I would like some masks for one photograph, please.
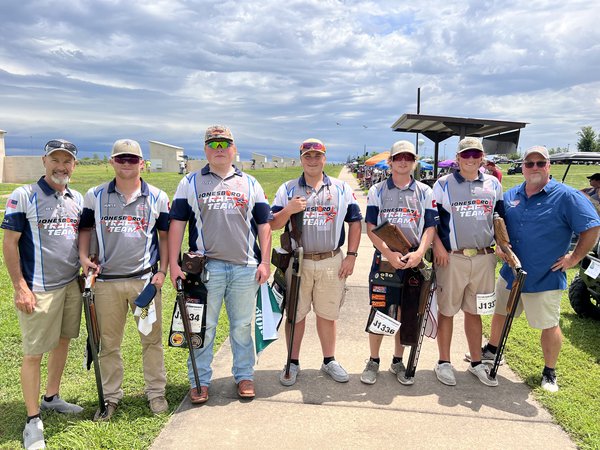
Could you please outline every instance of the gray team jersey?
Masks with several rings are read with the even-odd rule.
[[[168,197],[163,191],[142,180],[140,192],[126,204],[124,196],[116,190],[115,179],[89,190],[84,199],[84,209],[82,214],[80,227],[85,229],[95,227],[98,244],[98,255],[103,275],[125,275],[147,270],[160,260],[158,231],[168,231],[169,221]]]
[[[447,251],[468,248],[484,248],[494,245],[493,213],[497,212],[504,218],[504,213],[502,187],[498,179],[490,175],[480,173],[475,181],[468,181],[458,172],[439,178],[433,188],[433,196],[438,208],[440,223],[438,227],[438,234]]]
[[[346,183],[323,174],[323,183],[318,192],[312,187],[306,184],[304,175],[297,179],[291,180],[281,185],[277,192],[271,209],[274,214],[280,211],[287,205],[289,198],[300,196],[306,199],[307,205],[304,214],[302,233],[302,244],[305,252],[323,252],[335,250],[344,244],[345,238],[344,222],[353,222],[362,220],[360,209],[351,187]]]
[[[80,193],[67,188],[63,196],[53,190],[42,177],[37,183],[17,188],[10,196],[7,202],[5,216],[1,228],[21,233],[18,245],[19,251],[21,270],[26,283],[33,292],[42,292],[56,289],[71,282],[79,273],[79,264],[77,240],[77,230],[83,206],[83,199]]]
[[[210,166],[206,165],[203,169],[189,174],[182,179],[176,191],[170,215],[172,219],[189,222],[189,250],[212,258],[240,265],[255,266],[260,262],[260,250],[257,244],[257,226],[268,222],[270,215],[269,207],[263,189],[256,179],[236,168],[232,174],[224,179],[210,171]]]
[[[406,187],[400,188],[396,187],[391,177],[370,187],[368,194],[366,222],[377,226],[386,220],[398,227],[414,248],[419,245],[424,228],[438,225],[438,212],[434,205],[432,191],[430,187],[413,179]]]

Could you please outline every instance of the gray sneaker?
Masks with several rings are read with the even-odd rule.
[[[365,368],[361,374],[360,381],[366,384],[371,384],[369,385],[375,384],[377,378],[377,374],[379,370],[379,364],[371,360],[368,360]]]
[[[496,354],[487,349],[487,346],[482,348],[481,361],[482,363],[489,364],[493,364],[495,360]],[[472,360],[471,357],[470,352],[466,352],[465,355],[465,360],[469,362],[473,361]],[[502,357],[499,364],[499,365],[503,365],[505,361],[503,355]]]
[[[287,378],[285,377],[286,367],[284,366],[280,374],[279,381],[284,386],[293,386],[296,382],[297,376],[300,370],[300,366],[293,363],[290,364],[289,377]]]
[[[389,371],[394,374],[397,375],[406,371],[406,368],[401,360],[397,363],[392,363],[390,366]]]
[[[474,367],[470,366],[468,367],[468,371],[477,377],[484,385],[492,387],[498,386],[498,380],[490,377],[489,372],[489,367],[482,363]]]
[[[29,450],[32,449],[42,449],[46,448],[43,433],[44,429],[42,421],[40,418],[33,418],[30,422],[26,424],[23,433],[23,441],[25,449]]]
[[[52,410],[60,413],[69,414],[78,414],[82,412],[83,408],[75,404],[69,403],[62,399],[57,395],[50,401],[45,401],[43,395],[41,399],[40,410],[43,411],[48,410]]]
[[[445,385],[452,386],[456,385],[456,381],[455,376],[453,372],[453,366],[449,363],[443,363],[441,364],[436,364],[434,368],[435,373],[439,381]]]
[[[321,370],[333,378],[337,382],[344,383],[349,381],[349,376],[345,369],[335,360],[333,360],[326,365],[322,363]]]

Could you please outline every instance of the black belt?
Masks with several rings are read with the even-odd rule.
[[[150,272],[156,272],[158,268],[157,263],[155,265],[137,272],[132,273],[123,275],[114,275],[102,274],[102,273],[97,276],[97,279],[104,280],[123,279],[140,277]]]

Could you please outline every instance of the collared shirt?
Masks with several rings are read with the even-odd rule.
[[[537,292],[567,288],[566,273],[561,271],[552,272],[551,267],[557,259],[568,252],[573,232],[577,234],[600,225],[600,218],[589,200],[580,192],[568,186],[551,179],[540,192],[528,198],[525,191],[525,182],[511,189],[504,194],[506,212],[505,221],[513,250],[519,259],[527,275],[522,292]],[[508,283],[509,290],[514,278],[512,271],[505,262],[500,273]]]
[[[288,199],[298,196],[306,198],[306,208],[304,212],[302,232],[302,244],[305,252],[323,252],[335,250],[344,244],[345,240],[344,222],[353,222],[362,220],[360,209],[351,187],[346,183],[337,179],[329,177],[323,172],[323,182],[318,191],[307,184],[303,174],[297,179],[291,180],[281,185],[278,190],[271,208],[273,214],[280,211],[288,204]],[[287,229],[291,230],[291,225],[288,220]]]
[[[444,176],[437,180],[433,188],[433,196],[438,208],[440,223],[438,227],[438,234],[447,251],[469,248],[485,248],[494,245],[493,213],[498,212],[503,218],[504,210],[501,184],[495,177],[479,172],[476,180],[468,181],[458,172]]]
[[[81,219],[80,228],[88,229],[94,227],[98,243],[98,259],[104,275],[124,275],[145,270],[157,263],[160,259],[158,231],[169,231],[169,218],[168,197],[163,191],[141,180],[141,190],[127,202],[125,196],[117,190],[115,180],[113,180],[88,190],[84,199],[84,208]]]
[[[83,198],[79,192],[67,188],[63,195],[55,191],[42,176],[37,183],[19,187],[10,196],[7,202],[5,216],[1,228],[21,233],[18,244],[21,270],[28,287],[34,292],[43,292],[58,288],[71,282],[79,273],[79,263],[77,239],[77,231],[83,205]]]
[[[438,212],[434,205],[432,189],[425,184],[415,180],[411,176],[411,180],[407,186],[399,188],[394,183],[391,176],[385,180],[374,185],[369,189],[367,203],[366,223],[378,225],[387,220],[398,227],[411,244],[412,248],[419,245],[424,228],[438,225]]]
[[[170,215],[172,219],[189,222],[189,250],[212,258],[240,265],[253,266],[259,265],[261,255],[257,242],[257,226],[268,222],[270,215],[269,206],[262,187],[255,178],[235,168],[232,174],[224,178],[212,172],[208,163],[205,167],[184,177],[179,184],[174,199]]]

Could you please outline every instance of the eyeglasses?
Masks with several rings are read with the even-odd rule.
[[[409,153],[400,153],[395,155],[392,158],[393,161],[405,161],[414,162],[415,160],[415,156]]]
[[[125,163],[134,164],[138,164],[141,160],[140,156],[134,155],[129,155],[125,154],[123,155],[118,155],[113,157],[113,160],[119,164],[127,164]]]
[[[302,151],[315,150],[324,152],[326,151],[326,147],[322,144],[318,142],[305,142],[301,144],[300,149]]]
[[[225,149],[229,148],[232,144],[231,142],[227,141],[212,141],[212,142],[205,144],[208,146],[213,149],[217,149],[221,148]]]
[[[73,154],[73,155],[77,155],[78,150],[76,146],[69,142],[64,142],[57,140],[51,140],[46,144],[45,148],[45,152],[47,153],[57,149],[64,149]]]
[[[479,150],[473,149],[469,150],[466,150],[460,153],[459,152],[460,157],[466,159],[470,158],[474,158],[474,159],[482,157],[483,153]]]
[[[537,168],[543,168],[547,165],[547,161],[545,160],[541,161],[535,161],[537,162],[531,161],[525,161],[521,164],[525,167],[529,169],[534,168],[532,167],[537,166]]]

